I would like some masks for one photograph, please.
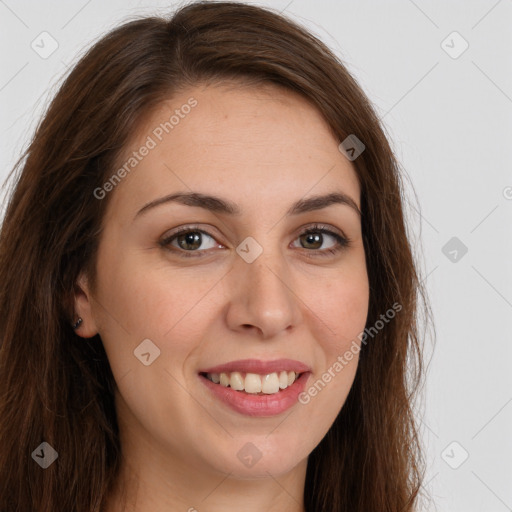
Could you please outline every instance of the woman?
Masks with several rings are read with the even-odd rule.
[[[171,19],[148,18],[126,23],[100,40],[75,66],[48,109],[25,156],[3,223],[0,245],[0,434],[4,445],[0,455],[0,508],[1,512],[219,510],[356,511],[403,512],[415,510],[422,480],[422,460],[411,402],[422,378],[420,341],[417,332],[417,293],[422,294],[404,224],[399,168],[370,103],[349,73],[325,46],[299,26],[270,11],[244,4],[199,2],[183,7]]]

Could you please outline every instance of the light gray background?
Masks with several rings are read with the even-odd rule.
[[[511,372],[512,250],[512,0],[480,0],[451,2],[410,0],[378,1],[341,1],[271,0],[258,3],[282,10],[314,32],[341,57],[366,91],[384,122],[397,155],[417,195],[416,201],[408,184],[410,228],[433,309],[437,339],[428,374],[422,436],[427,449],[428,471],[424,486],[433,499],[425,504],[425,510],[460,512],[504,512],[512,509],[512,376]],[[40,113],[67,67],[75,62],[78,54],[105,32],[129,16],[167,12],[178,3],[173,1],[77,0],[65,2],[0,0],[0,42],[2,47],[0,73],[0,177],[3,181],[35,128]],[[32,41],[48,50],[51,41],[40,42],[45,30],[59,43],[56,51],[44,60],[31,47]],[[464,44],[455,31],[470,45],[464,53],[458,55]],[[455,245],[442,249],[455,236]],[[469,249],[463,256],[461,242]]]

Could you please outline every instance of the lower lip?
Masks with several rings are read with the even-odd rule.
[[[199,375],[204,384],[210,389],[215,396],[234,410],[239,413],[249,416],[261,417],[277,415],[287,410],[297,403],[299,395],[304,391],[310,372],[304,372],[292,385],[274,394],[262,395],[250,394],[243,391],[237,391],[219,384],[215,384],[203,375]]]

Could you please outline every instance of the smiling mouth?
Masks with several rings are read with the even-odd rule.
[[[234,372],[212,373],[200,373],[203,377],[220,386],[227,387],[240,392],[255,395],[269,395],[276,394],[291,386],[302,374],[291,371],[284,371],[274,372],[268,374],[262,375],[254,373]]]

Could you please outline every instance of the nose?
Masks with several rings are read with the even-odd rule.
[[[302,319],[301,302],[286,265],[276,258],[262,255],[256,261],[249,263],[242,260],[237,261],[233,270],[229,274],[229,288],[230,292],[227,316],[227,322],[230,329],[240,332],[256,331],[261,339],[269,339],[292,330],[299,325]]]

